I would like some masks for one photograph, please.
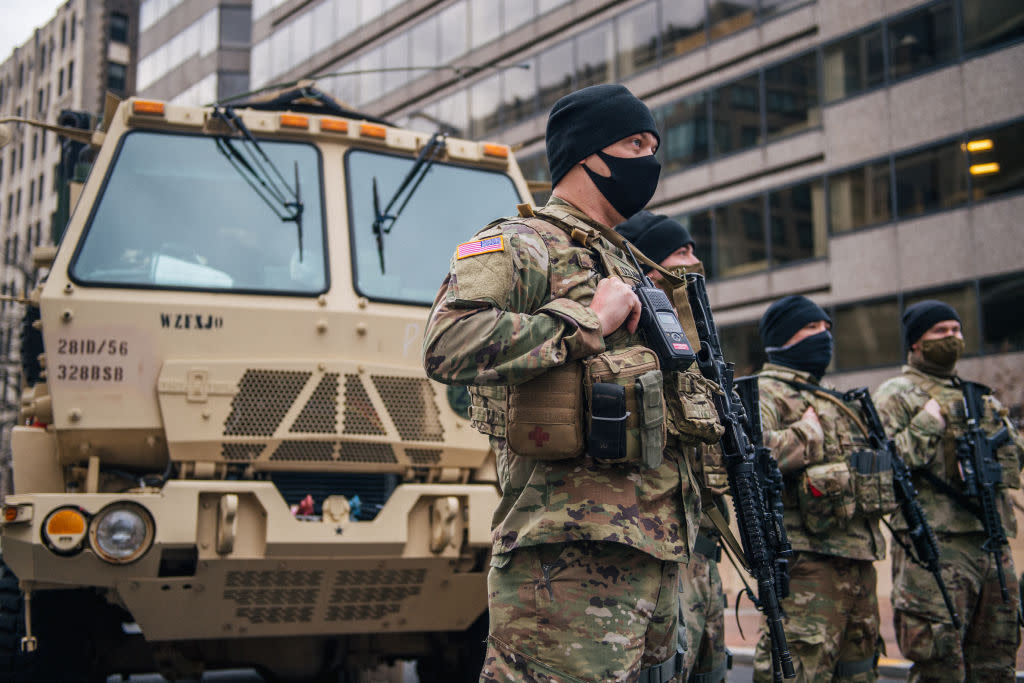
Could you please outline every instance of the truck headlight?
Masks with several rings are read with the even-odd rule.
[[[146,510],[137,504],[126,502],[117,502],[106,507],[94,516],[89,529],[89,541],[92,548],[101,559],[114,564],[126,564],[134,561],[143,555],[153,543],[155,529],[152,518]]]
[[[43,522],[41,535],[44,544],[53,552],[59,555],[72,555],[78,553],[82,548],[88,524],[86,512],[78,507],[66,506],[55,509],[49,513]]]

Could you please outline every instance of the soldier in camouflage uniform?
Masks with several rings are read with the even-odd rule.
[[[955,366],[964,346],[960,318],[952,307],[933,299],[909,306],[903,316],[904,341],[909,358],[900,375],[884,382],[875,393],[875,402],[886,429],[911,470],[918,498],[939,542],[941,571],[963,625],[958,634],[929,573],[912,562],[902,548],[894,544],[892,596],[896,636],[903,655],[913,662],[910,681],[1014,681],[1016,652],[1020,642],[1017,579],[1009,546],[1003,546],[1002,562],[1011,600],[1003,602],[993,557],[981,548],[987,537],[978,518],[966,509],[956,453],[956,437],[965,433],[964,401]],[[1006,424],[1012,439],[995,453],[1003,469],[1003,487],[997,489],[997,502],[1007,537],[1016,536],[1016,520],[1006,490],[1019,488],[1019,474],[1024,457],[1024,442],[1006,418],[1006,411],[995,398],[987,395],[981,428],[988,436]],[[892,523],[906,543],[906,525],[898,515]]]
[[[725,643],[724,613],[725,597],[717,564],[721,561],[720,535],[713,523],[702,514],[698,533],[688,564],[680,567],[680,641],[686,648],[684,661],[689,683],[718,683],[725,679],[729,661]],[[642,211],[615,228],[648,257],[673,273],[681,276],[687,272],[704,273],[703,265],[695,254],[695,242],[686,227],[667,216]],[[690,466],[696,480],[701,483],[702,507],[717,505],[725,512],[724,495],[728,488],[727,475],[721,463],[720,448],[696,441],[684,451],[690,459]],[[657,284],[665,281],[656,270],[647,273]],[[696,378],[701,375],[695,364],[685,373]]]
[[[635,282],[639,274],[602,235],[646,204],[656,188],[659,166],[653,155],[658,142],[656,125],[647,107],[620,85],[597,85],[571,94],[556,102],[548,120],[547,149],[554,189],[551,201],[540,211],[521,206],[520,217],[496,221],[458,248],[431,312],[424,340],[424,366],[429,376],[441,382],[471,385],[473,426],[492,437],[502,497],[494,518],[491,568],[488,578],[490,627],[481,681],[667,681],[682,664],[676,645],[678,563],[687,559],[697,507],[685,458],[669,447],[654,460],[606,465],[586,453],[567,459],[543,459],[518,453],[509,448],[514,419],[506,407],[516,392],[605,352],[636,348],[639,301],[623,279]],[[548,433],[537,428],[536,447],[542,448]]]
[[[891,473],[860,472],[851,463],[875,460],[861,455],[867,451],[867,439],[856,423],[855,413],[820,380],[832,357],[831,319],[824,311],[804,296],[789,296],[774,303],[761,319],[760,332],[769,359],[758,375],[765,445],[771,448],[784,478],[784,524],[795,555],[790,563],[790,596],[780,602],[785,614],[783,622],[798,681],[875,681],[879,622],[874,561],[884,558],[885,544],[878,525],[883,512],[892,512],[893,491]],[[770,641],[764,628],[755,653],[755,681],[771,681]]]

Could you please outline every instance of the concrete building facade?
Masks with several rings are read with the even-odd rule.
[[[142,0],[140,6],[140,55],[137,88],[138,94],[184,104],[206,104],[245,92],[249,85],[251,10],[249,0]]]
[[[100,120],[107,91],[125,97],[134,90],[138,32],[138,0],[69,0],[58,8],[56,15],[0,63],[0,117],[24,117],[55,124],[63,110],[87,112]],[[53,243],[64,227],[53,222],[58,200],[56,169],[61,160],[61,141],[52,133],[18,123],[11,128],[13,139],[0,153],[0,236],[5,251],[0,269],[0,294],[22,296],[36,284],[37,275],[31,267],[31,253],[34,247]],[[9,428],[17,418],[20,396],[21,360],[19,354],[23,306],[5,301],[0,306],[0,408],[0,460],[8,456]],[[0,479],[7,468],[0,466]],[[0,480],[0,494],[5,490]]]

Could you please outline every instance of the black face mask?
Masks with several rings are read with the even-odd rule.
[[[597,154],[609,168],[611,175],[607,177],[596,174],[585,165],[584,169],[597,188],[617,212],[627,219],[643,209],[654,195],[660,174],[660,164],[654,155],[630,158],[615,157],[598,150]]]
[[[833,337],[829,331],[824,331],[810,336],[790,346],[766,349],[770,362],[810,373],[820,380],[832,359],[833,347]]]

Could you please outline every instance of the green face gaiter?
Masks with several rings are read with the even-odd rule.
[[[947,375],[951,374],[964,350],[965,346],[964,340],[955,336],[949,336],[938,339],[920,341],[920,356],[924,362],[922,369],[934,374]]]

